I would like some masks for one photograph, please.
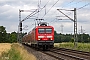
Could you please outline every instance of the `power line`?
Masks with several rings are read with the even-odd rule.
[[[74,2],[76,0],[73,0],[68,3],[69,4],[70,4]],[[50,22],[54,22],[52,21],[56,19],[54,19]],[[71,14],[70,12],[69,16]],[[77,2],[78,3],[81,1]]]
[[[43,6],[43,8],[42,7],[40,11],[37,11],[37,9],[30,14],[25,18],[22,21],[25,21],[26,19],[29,19],[31,17],[36,14],[39,13],[42,9],[45,8],[45,7],[48,4],[49,1],[45,4],[45,6]],[[36,11],[37,11],[37,12]],[[36,13],[35,12],[36,12]]]
[[[89,5],[90,5],[90,3],[87,4],[79,8],[78,9],[78,10],[83,8]]]
[[[72,0],[69,4],[75,1],[76,0]]]
[[[43,6],[43,8],[40,7],[39,2],[38,0],[38,8],[42,9],[46,7],[46,6],[49,2],[50,0]],[[40,4],[41,4],[41,0],[40,0]]]
[[[27,16],[26,18],[23,19],[21,22],[25,21],[26,19],[28,19],[34,15],[38,13],[37,9]],[[36,12],[35,14],[34,12]],[[37,11],[37,12],[36,11]]]
[[[39,1],[38,4],[38,11],[40,12],[41,11],[46,7],[50,0],[41,8],[39,5]],[[39,12],[38,14],[37,18],[39,16]],[[41,2],[41,1],[40,0],[40,2]],[[39,9],[40,9],[40,10],[39,11]]]
[[[51,14],[50,18],[52,18],[56,12],[56,10]],[[51,22],[56,19],[55,17]],[[49,19],[44,19],[47,20]],[[53,15],[53,13],[54,13],[54,14]],[[56,15],[55,14],[55,16],[56,16]]]
[[[47,4],[48,4],[50,0],[45,4],[46,5],[42,8],[45,8]]]
[[[81,1],[83,0],[79,1],[71,5],[77,4],[81,2],[83,2]]]
[[[46,13],[45,15],[44,13],[44,16],[42,18],[52,9],[52,7],[56,5],[59,0],[57,0],[56,3],[54,3],[51,7]]]
[[[77,2],[72,4],[71,6],[74,5],[76,5],[77,8],[77,4],[81,3],[82,2],[84,1],[82,0],[81,0]],[[75,7],[74,6],[74,8],[75,8]]]
[[[62,7],[68,6],[70,4],[72,5],[70,6],[83,2],[83,0],[77,1],[79,2],[73,3],[74,1],[76,0],[73,0],[64,6]],[[88,5],[87,3],[85,6]],[[72,2],[73,4],[71,4]],[[75,7],[74,6],[74,8],[75,8]]]
[[[50,0],[41,8],[41,10],[46,7],[46,6],[49,2]]]
[[[59,0],[48,10],[49,11],[45,14],[44,14],[43,18],[51,9]],[[75,1],[73,0],[72,1],[67,4],[69,4]],[[54,14],[56,12],[55,10]],[[55,20],[54,18],[53,20]],[[53,22],[52,20],[51,22]]]
[[[55,19],[55,23],[57,21],[55,17],[52,21],[49,22],[52,23],[54,22]]]
[[[74,2],[76,0],[73,0],[71,1],[65,5],[63,6],[62,7],[62,8]]]

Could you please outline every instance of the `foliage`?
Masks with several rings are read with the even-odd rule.
[[[54,39],[55,37],[55,43],[66,42],[74,42],[74,35],[70,34],[60,34],[62,33],[58,34],[55,30],[54,35],[55,33]],[[89,34],[79,34],[77,35],[78,37],[78,42],[89,43],[90,43],[90,38]]]
[[[6,36],[6,32],[5,27],[1,26],[0,27],[0,43],[3,42],[3,43],[7,41]]]
[[[89,34],[86,34],[82,33],[84,34],[79,34],[78,37],[78,41],[83,43],[86,42],[86,43],[90,42],[90,38]]]
[[[61,43],[57,45],[54,46],[56,47],[65,48],[77,50],[90,52],[90,44],[88,43],[78,43],[76,48],[75,49],[74,43],[68,42],[64,43],[66,42],[62,43]],[[59,46],[58,47],[58,45],[59,45]]]
[[[16,32],[8,33],[6,32],[5,27],[1,26],[0,27],[0,43],[10,43],[17,42],[17,33]]]
[[[13,48],[8,52],[9,57],[10,55],[9,60],[22,60],[21,56],[20,55],[19,51],[18,51]]]
[[[14,43],[12,42],[17,42],[17,33],[16,32],[12,32],[10,35],[10,41],[8,42]]]

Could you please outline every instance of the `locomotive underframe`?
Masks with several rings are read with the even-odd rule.
[[[37,41],[37,44],[38,48],[43,48],[43,50],[46,50],[54,47],[54,41]]]

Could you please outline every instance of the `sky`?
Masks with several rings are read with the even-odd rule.
[[[27,16],[37,9],[41,10],[40,11],[40,12],[36,14],[32,17],[30,17],[33,19],[29,19],[31,18],[24,20],[26,21],[23,21],[23,32],[28,32],[32,30],[35,26],[35,22],[36,23],[38,22],[34,19],[40,18],[38,19],[44,19],[43,23],[44,22],[48,22],[49,24],[50,25],[54,27],[55,31],[57,31],[57,33],[69,34],[73,34],[74,30],[74,22],[70,20],[58,11],[57,9],[60,9],[73,10],[75,7],[77,10],[76,9],[77,13],[77,32],[78,34],[81,33],[81,25],[82,27],[82,33],[90,34],[90,26],[89,28],[90,24],[90,0],[0,0],[0,26],[2,26],[6,27],[6,31],[10,33],[11,32],[18,31],[19,19],[19,9],[22,10],[26,11],[25,12],[21,12],[21,20],[22,20]],[[71,18],[74,19],[74,13],[71,11],[70,11],[60,10]],[[65,19],[63,20],[58,20],[60,19]],[[25,28],[26,27],[28,28]]]

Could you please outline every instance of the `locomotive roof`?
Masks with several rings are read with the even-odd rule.
[[[38,26],[35,28],[54,28],[51,26]]]

